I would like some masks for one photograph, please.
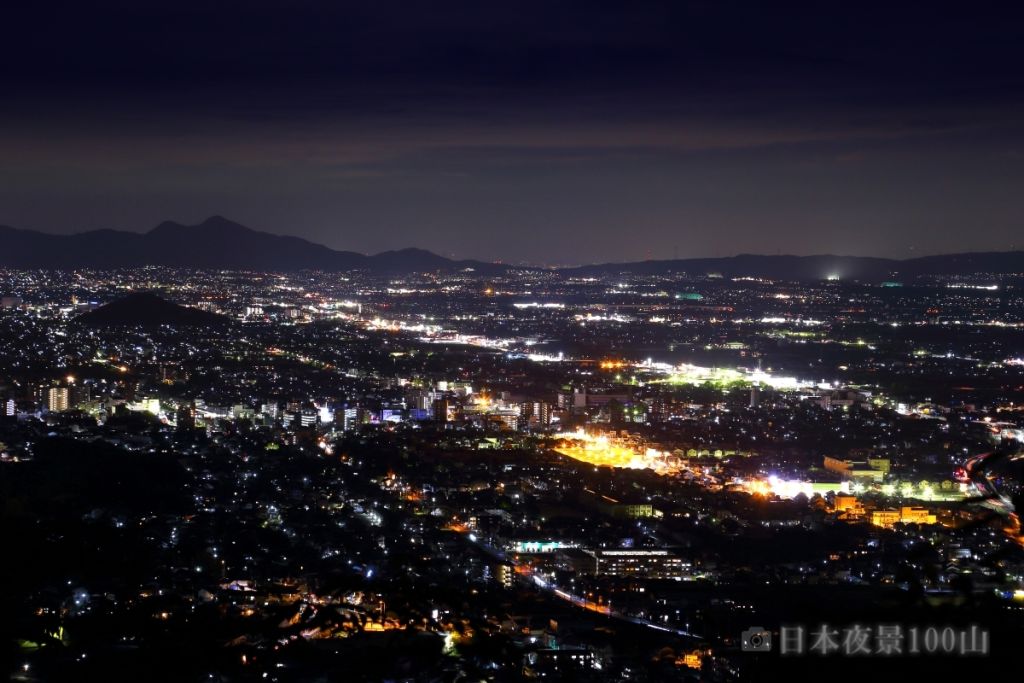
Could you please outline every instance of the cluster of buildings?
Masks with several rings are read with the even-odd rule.
[[[988,290],[950,290],[941,283],[914,288],[728,280],[698,276],[597,278],[534,272],[493,276],[430,273],[391,278],[350,274],[209,273],[143,269],[112,273],[2,273],[0,323],[0,466],[14,486],[5,524],[29,530],[12,624],[25,665],[87,676],[89,660],[159,650],[174,633],[215,666],[182,674],[246,677],[360,674],[430,680],[463,670],[483,679],[499,670],[534,680],[735,680],[746,666],[736,641],[744,627],[792,620],[784,605],[815,605],[797,617],[812,620],[900,592],[928,601],[974,605],[964,618],[1021,619],[1024,582],[1020,532],[1005,509],[971,501],[980,491],[961,467],[980,452],[1017,453],[1024,421],[1018,353],[1024,302],[1013,300],[993,325]],[[223,326],[83,326],[76,316],[127,291],[142,288],[224,317]],[[127,547],[140,566],[49,570],[44,561],[65,552],[71,537],[100,549]],[[110,482],[145,482],[145,496],[131,496]],[[1006,472],[997,478],[1011,500],[1021,485]],[[403,652],[402,658],[359,656],[371,652]]]

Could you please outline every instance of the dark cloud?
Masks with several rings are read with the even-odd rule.
[[[1014,188],[1021,183],[1023,65],[1018,10],[1008,4],[532,1],[202,2],[27,3],[4,10],[0,78],[6,98],[0,112],[0,222],[65,232],[94,227],[146,228],[166,218],[194,221],[218,212],[262,228],[301,235],[339,247],[370,251],[414,244],[462,256],[548,261],[641,258],[673,248],[690,255],[749,251],[930,252],[1007,246],[1024,215]]]

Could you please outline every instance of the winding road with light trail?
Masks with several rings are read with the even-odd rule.
[[[1017,542],[1024,545],[1024,535],[1021,535],[1021,526],[1019,516],[1012,501],[997,488],[985,470],[987,461],[994,454],[990,452],[974,456],[965,461],[963,467],[966,477],[984,499],[981,505],[1011,520],[1013,531],[1007,530],[1008,534]],[[1024,460],[1024,453],[1019,453],[1007,458],[1012,462]]]
[[[619,620],[688,638],[700,639],[703,637],[683,629],[661,625],[646,619],[632,616],[612,610],[606,606],[596,604],[581,597],[568,592],[535,573],[528,564],[512,563],[517,573],[530,579],[536,587],[560,599],[571,603],[586,610],[594,612]],[[492,557],[503,562],[510,562],[503,552],[480,540],[473,533],[465,533],[463,537]]]

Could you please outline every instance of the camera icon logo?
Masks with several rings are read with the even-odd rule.
[[[771,632],[762,627],[752,627],[745,630],[741,633],[741,650],[744,652],[767,652],[771,651]]]

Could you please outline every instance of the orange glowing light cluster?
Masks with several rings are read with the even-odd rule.
[[[1015,512],[1009,514],[1009,522],[1004,528],[1004,532],[1008,537],[1019,545],[1024,546],[1024,533],[1019,515]]]
[[[580,430],[575,432],[560,434],[561,440],[553,450],[563,455],[592,465],[634,469],[649,469],[661,474],[673,474],[680,470],[678,463],[673,461],[669,453],[650,448],[642,448],[629,441],[602,434],[593,435]]]
[[[762,480],[754,480],[745,482],[743,488],[752,494],[763,496],[767,497],[773,493],[771,485],[769,482]]]
[[[595,612],[602,614],[610,614],[610,608],[605,605],[600,605],[588,602],[581,605],[587,610]]]
[[[606,370],[616,370],[624,368],[628,365],[625,361],[617,360],[608,360],[604,361],[601,361],[599,365],[600,368]]]

